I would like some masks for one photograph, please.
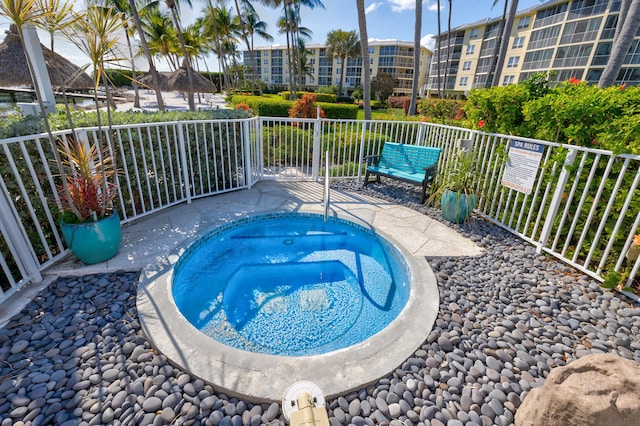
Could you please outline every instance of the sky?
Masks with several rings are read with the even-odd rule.
[[[415,0],[365,0],[368,38],[378,40],[390,40],[413,41],[415,20]],[[339,29],[346,31],[358,30],[356,2],[352,0],[322,0],[325,8],[301,8],[302,25],[312,30],[312,39],[306,43],[324,43],[328,32]],[[496,6],[492,7],[494,0],[454,0],[451,12],[451,28],[461,25],[501,16],[505,0],[498,0]],[[276,22],[282,13],[282,9],[274,10],[261,5],[258,0],[253,3],[261,19],[267,23],[267,30],[274,38],[273,43],[256,38],[254,46],[286,45],[285,35],[277,32]],[[437,34],[437,13],[436,0],[423,0],[422,38],[423,45],[433,50],[432,36]],[[88,63],[88,59],[71,43],[62,39],[56,39],[55,45],[56,51],[79,66]],[[189,23],[199,16],[207,0],[191,0],[191,9],[184,1],[181,6],[181,15],[183,22]],[[441,28],[443,32],[447,30],[448,7],[449,1],[441,0]],[[518,11],[544,3],[544,0],[520,0]],[[210,71],[218,71],[217,61],[212,54],[207,61]],[[6,18],[0,18],[0,31],[1,37],[10,26]],[[41,41],[45,46],[49,45],[49,33],[39,33]],[[162,72],[169,69],[167,63],[160,63],[156,65]],[[228,7],[233,8],[233,1],[228,1]],[[76,2],[80,7],[85,2]]]

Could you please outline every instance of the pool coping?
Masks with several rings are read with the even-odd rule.
[[[180,245],[166,260],[165,264],[151,266],[142,271],[140,278],[137,301],[137,310],[142,329],[154,348],[160,351],[175,365],[213,385],[220,391],[256,402],[266,402],[281,401],[288,387],[299,381],[310,381],[318,385],[328,398],[335,397],[366,386],[391,373],[416,351],[426,339],[430,332],[437,316],[439,305],[439,295],[436,278],[426,259],[421,256],[415,256],[386,233],[377,229],[371,224],[338,214],[338,217],[372,229],[400,251],[408,262],[412,283],[408,302],[397,318],[381,331],[367,340],[347,348],[324,354],[301,357],[282,356],[252,353],[225,345],[210,338],[199,331],[180,313],[171,296],[171,282],[173,267],[181,255],[199,236],[192,238]]]

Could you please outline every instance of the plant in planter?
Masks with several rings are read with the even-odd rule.
[[[477,167],[476,156],[474,152],[461,149],[458,153],[452,168],[449,171],[441,173],[437,176],[435,184],[430,197],[427,201],[431,204],[440,204],[443,216],[447,220],[454,223],[463,223],[469,218],[477,203],[478,189],[480,182],[477,172]]]
[[[112,8],[91,5],[82,14],[77,14],[74,25],[70,27],[68,36],[90,59],[93,66],[94,84],[94,98],[98,128],[97,136],[92,144],[80,138],[68,138],[59,143],[58,151],[62,158],[62,187],[60,205],[63,213],[59,223],[68,248],[84,263],[91,264],[108,260],[118,253],[122,237],[119,214],[113,208],[113,202],[118,194],[118,187],[110,180],[116,177],[115,159],[111,155],[114,151],[110,138],[112,125],[111,110],[107,105],[108,132],[104,133],[102,129],[100,103],[97,95],[100,82],[104,86],[108,103],[110,99],[109,83],[105,70],[105,62],[118,61],[122,58],[113,58],[112,53],[123,24],[119,16]]]
[[[95,144],[90,146],[87,142],[68,138],[59,142],[58,151],[62,157],[63,171],[63,182],[59,187],[61,216],[59,224],[68,247],[83,263],[92,264],[110,259],[118,253],[122,236],[119,214],[113,208],[113,202],[118,194],[117,186],[109,180],[115,175],[112,158],[106,148],[101,152]]]

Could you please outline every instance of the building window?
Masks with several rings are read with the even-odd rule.
[[[525,37],[523,36],[519,37],[515,37],[514,40],[512,47],[514,49],[522,48],[524,47]]]
[[[471,44],[467,46],[466,53],[468,55],[474,54],[475,50],[475,45],[473,44]]]
[[[468,85],[468,77],[465,76],[460,78],[460,86],[465,87]]]
[[[474,39],[478,37],[478,29],[476,28],[472,28],[469,33],[469,37],[470,39]]]
[[[368,52],[370,55],[374,54],[375,50],[375,48],[373,47],[368,47]]]
[[[529,27],[530,23],[530,16],[527,16],[520,18],[518,22],[517,29],[525,29]]]
[[[505,75],[503,79],[502,85],[505,86],[512,84],[514,84],[515,78],[515,76],[511,75]]]
[[[515,56],[513,57],[509,57],[508,61],[507,68],[514,68],[518,66],[519,62],[519,56]]]
[[[465,71],[469,71],[471,68],[472,61],[464,61],[463,64],[462,70]]]
[[[264,59],[263,62],[263,64],[268,65],[269,61],[268,59]]]

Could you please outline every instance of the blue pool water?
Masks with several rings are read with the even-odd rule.
[[[175,266],[172,288],[175,303],[186,319],[205,334],[227,345],[252,352],[296,356],[324,353],[347,347],[364,340],[381,330],[399,314],[409,298],[409,278],[408,267],[397,249],[371,231],[354,223],[334,218],[325,223],[321,215],[285,213],[246,218],[218,228],[190,245]]]

